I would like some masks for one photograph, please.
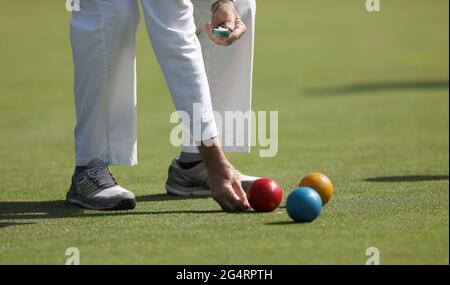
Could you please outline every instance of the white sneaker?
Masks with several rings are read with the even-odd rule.
[[[168,178],[165,185],[168,193],[169,194],[180,196],[210,196],[210,190],[209,188],[207,170],[203,161],[194,167],[189,169],[182,169],[177,159],[173,159],[168,171]],[[247,191],[251,183],[260,178],[242,174],[238,171],[237,173],[239,176],[244,191]]]
[[[66,198],[66,202],[73,204],[89,209],[100,210],[125,210],[134,209],[136,205],[136,202],[134,194],[118,185],[109,168],[108,165],[97,159],[93,159],[85,170],[73,174],[71,188],[67,193]]]

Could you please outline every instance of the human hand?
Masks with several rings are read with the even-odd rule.
[[[200,146],[199,149],[205,163],[206,168],[208,172],[208,179],[212,198],[220,205],[223,210],[228,212],[239,211],[245,211],[250,209],[246,194],[242,188],[241,182],[235,169],[228,161],[225,156],[222,149],[219,145],[217,139],[212,139],[216,141],[216,142],[210,146]]]
[[[204,29],[208,36],[210,40],[219,45],[228,46],[232,44],[236,41],[240,39],[247,29],[246,25],[242,22],[240,17],[235,7],[232,3],[222,3],[212,15],[211,22],[205,24]],[[215,36],[212,32],[212,27],[221,27],[229,29],[231,33],[228,37],[219,37]]]
[[[239,211],[245,211],[251,208],[247,200],[246,194],[242,188],[240,179],[237,174],[235,169],[230,165],[219,170],[209,172],[209,180],[211,195],[216,202],[221,206],[223,210],[228,212]]]

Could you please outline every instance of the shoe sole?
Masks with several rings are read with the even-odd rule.
[[[74,198],[67,197],[66,200],[69,204],[75,205],[86,209],[95,210],[109,211],[126,210],[131,210],[135,208],[136,206],[136,200],[134,199],[124,199],[120,201],[117,205],[95,206],[78,199]]]
[[[165,187],[168,194],[176,196],[195,196],[206,197],[211,196],[210,190],[200,186],[201,187],[187,187],[177,186],[177,188],[182,188],[182,190],[178,190],[166,183]],[[251,181],[241,182],[241,185],[245,193],[246,192],[247,192],[250,186],[253,181]]]
[[[191,196],[202,197],[206,197],[211,196],[210,190],[203,187],[182,187],[178,186],[177,188],[182,188],[182,190],[176,189],[169,184],[166,183],[165,187],[168,194],[170,195],[179,196],[183,196],[187,197]]]

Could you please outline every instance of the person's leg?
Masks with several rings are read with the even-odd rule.
[[[242,111],[244,114],[251,110],[253,59],[255,18],[256,4],[256,0],[241,0],[237,2],[237,9],[248,29],[245,35],[238,41],[231,46],[225,47],[213,44],[203,30],[203,24],[211,20],[211,1],[197,0],[192,0],[194,8],[194,19],[196,26],[196,33],[199,39],[201,46],[211,94],[213,110],[217,111],[224,119],[225,111]],[[242,141],[243,145],[224,145],[224,150],[232,152],[248,152],[250,149],[251,120],[247,120],[246,125],[241,128],[242,132],[229,133],[222,125],[219,129],[226,133],[221,133],[220,137],[231,136],[236,137],[237,141]],[[201,157],[196,147],[186,146],[182,148],[179,157],[179,161],[182,168],[187,169],[194,167],[201,162]],[[230,89],[230,82],[233,83]],[[235,136],[243,136],[238,138]]]
[[[194,8],[194,19],[196,26],[196,33],[200,42],[206,71],[210,88],[213,109],[224,118],[225,111],[241,111],[245,113],[251,110],[252,77],[255,9],[255,0],[239,0],[237,8],[243,21],[247,25],[248,31],[242,38],[231,46],[225,47],[216,45],[211,41],[203,30],[203,25],[211,19],[211,1],[197,0],[192,0]],[[208,178],[202,158],[198,151],[197,147],[183,146],[178,159],[173,160],[169,168],[169,173],[166,188],[170,194],[181,195],[209,195]],[[225,151],[248,152],[250,147],[250,120],[239,129],[243,132],[225,133],[220,133],[221,138],[226,135],[239,138],[245,144],[237,145],[224,145]],[[248,189],[249,185],[259,177],[248,176],[240,173],[239,175],[244,190]],[[222,124],[218,131],[226,132]]]
[[[75,99],[77,124],[75,130],[76,152],[76,165],[85,166],[93,159],[99,159],[109,164],[132,165],[137,164],[136,151],[136,94],[135,71],[135,45],[136,31],[139,18],[138,4],[136,0],[82,0],[79,12],[73,12],[73,18],[70,24],[75,76]]]
[[[197,37],[193,13],[192,1],[186,0],[157,1],[151,0],[142,0],[142,4],[148,31],[155,54],[159,62],[171,94],[176,110],[186,112],[191,120],[189,127],[192,131],[194,124],[201,126],[202,138],[192,138],[196,142],[214,137],[218,135],[212,110],[210,91],[205,70],[200,44]],[[187,154],[182,156],[187,164],[181,164],[177,159],[172,162],[171,170],[181,170],[181,165],[194,171],[197,165],[199,154]],[[206,169],[196,182],[202,185],[200,190],[208,193]],[[200,107],[201,119],[194,118],[193,104],[197,103]],[[191,145],[189,153],[198,153],[196,145]]]
[[[195,125],[201,126],[200,133],[202,137],[194,137],[193,141],[197,142],[214,137],[218,134],[212,109],[210,92],[205,70],[200,44],[195,33],[195,27],[192,3],[188,0],[154,1],[156,0],[142,0],[142,4],[148,32],[154,51],[162,70],[174,103],[176,110],[184,112],[188,114],[190,119],[190,130]],[[194,104],[199,106],[200,118],[194,118]]]
[[[118,186],[109,169],[109,164],[136,165],[136,95],[135,72],[135,41],[137,25],[139,20],[138,4],[136,0],[82,0],[79,12],[73,12],[70,28],[75,73],[75,103],[77,124],[75,130],[76,156],[76,165],[75,172],[72,178],[72,184],[66,199],[70,203],[93,209],[129,209],[135,207],[135,198],[132,193]]]
[[[148,30],[154,50],[164,74],[174,102],[175,106],[178,111],[186,111],[193,119],[193,103],[199,103],[202,109],[202,131],[210,129],[206,136],[213,137],[217,132],[212,111],[209,86],[207,80],[203,59],[199,42],[195,32],[195,27],[192,3],[187,0],[166,1],[162,2],[147,0],[142,1]],[[184,168],[192,168],[202,161],[196,146],[185,146],[185,151],[180,155],[179,160],[180,166]]]
[[[253,61],[254,39],[256,4],[255,0],[238,0],[236,8],[247,28],[247,32],[237,41],[230,46],[221,46],[214,43],[207,36],[203,29],[204,23],[211,21],[211,1],[196,0],[192,0],[194,7],[194,13],[198,37],[201,44],[208,80],[211,92],[212,103],[214,111],[221,115],[223,124],[219,127],[222,139],[232,137],[234,144],[229,145],[223,142],[224,150],[230,152],[250,152],[251,123],[248,119],[243,126],[236,126],[236,129],[225,128],[225,112],[235,112],[239,111],[245,114],[251,111],[252,85]],[[235,144],[240,141],[244,143]]]

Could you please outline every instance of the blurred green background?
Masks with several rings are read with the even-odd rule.
[[[283,186],[285,197],[303,175],[310,171],[321,171],[330,176],[335,184],[335,196],[316,222],[309,224],[291,224],[284,208],[270,214],[224,214],[211,199],[179,200],[165,196],[164,185],[168,164],[178,151],[169,144],[171,101],[142,24],[138,38],[139,166],[131,168],[113,168],[118,180],[138,196],[137,209],[131,212],[92,212],[66,205],[63,200],[69,185],[74,163],[73,129],[74,125],[73,94],[73,70],[68,30],[70,15],[64,8],[64,1],[1,0],[0,31],[0,263],[41,263],[64,264],[66,248],[73,246],[80,248],[82,264],[97,263],[172,263],[181,264],[190,263],[365,264],[365,248],[372,246],[380,248],[382,264],[448,264],[449,240],[448,201],[449,146],[448,45],[448,0],[381,0],[382,12],[368,13],[363,1],[300,1],[296,0],[258,1],[254,88],[254,110],[279,110],[279,154],[274,158],[258,158],[258,147],[250,155],[234,154],[229,157],[237,168],[246,173],[273,177]]]

